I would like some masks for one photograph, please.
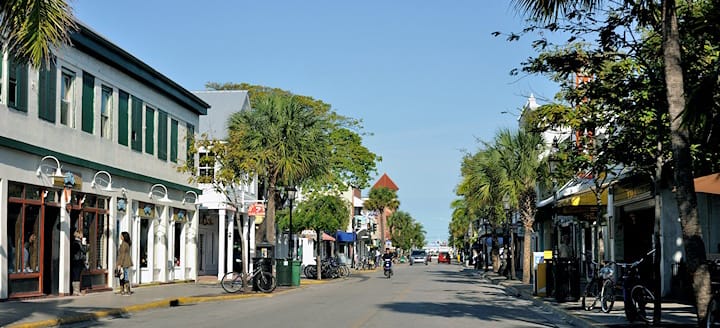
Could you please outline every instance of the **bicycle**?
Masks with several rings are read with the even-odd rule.
[[[263,271],[261,266],[257,266],[250,275],[233,271],[226,273],[221,280],[221,286],[227,293],[236,293],[246,288],[245,281],[249,281],[254,280],[255,284],[260,291],[266,293],[270,293],[276,289],[276,281],[270,272]]]
[[[712,296],[707,308],[705,323],[703,326],[710,327],[720,327],[720,259],[706,261],[708,262],[709,269],[711,276],[711,286]]]
[[[645,258],[655,252],[654,248],[639,260],[629,264],[623,264],[623,267],[627,269],[623,275],[623,293],[626,319],[631,323],[639,319],[649,324],[653,324],[653,316],[655,300],[654,294],[646,287],[640,283],[639,265],[644,262]]]
[[[598,270],[593,270],[593,276],[591,280],[587,285],[581,299],[582,307],[587,311],[591,311],[599,302],[601,311],[608,314],[611,311],[614,304],[614,292],[615,284],[613,280],[614,271],[612,266],[615,262],[607,262],[603,267]],[[592,303],[588,304],[585,298],[591,298],[593,299]],[[596,267],[600,264],[595,261],[592,261],[593,266]]]

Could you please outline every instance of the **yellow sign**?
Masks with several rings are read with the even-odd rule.
[[[262,224],[264,220],[265,215],[257,215],[256,214],[255,219],[254,223],[257,225],[258,224]]]
[[[547,264],[545,263],[539,263],[537,269],[536,280],[536,284],[537,296],[539,296],[543,297],[547,296],[547,291],[546,289],[547,285],[546,268]]]
[[[544,253],[544,259],[547,259],[552,260],[553,256],[553,251],[551,250],[545,250]]]

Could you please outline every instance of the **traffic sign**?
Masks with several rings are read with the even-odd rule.
[[[264,205],[260,203],[256,203],[251,205],[248,210],[248,216],[264,216],[265,214],[265,209]]]

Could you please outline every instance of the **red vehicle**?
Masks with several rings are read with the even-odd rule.
[[[440,252],[438,256],[438,263],[442,263],[444,262],[450,264],[451,261],[450,256],[448,252]]]

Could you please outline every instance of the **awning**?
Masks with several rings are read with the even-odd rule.
[[[720,173],[713,174],[696,178],[694,180],[695,191],[699,193],[720,194]]]
[[[324,232],[322,234],[322,240],[325,241],[335,241],[336,239]]]
[[[356,240],[355,235],[354,233],[350,232],[337,231],[336,234],[336,238],[338,242],[353,242]]]

